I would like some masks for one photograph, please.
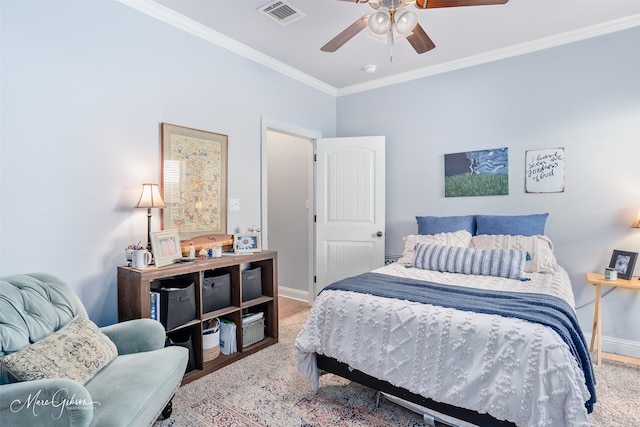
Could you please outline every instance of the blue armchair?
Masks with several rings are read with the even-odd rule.
[[[65,336],[60,334],[79,317],[86,317],[86,311],[78,298],[67,285],[54,276],[46,274],[28,274],[0,279],[0,420],[4,426],[151,426],[160,415],[170,416],[172,397],[180,384],[188,362],[188,350],[182,347],[164,347],[165,331],[161,324],[150,319],[137,319],[100,328],[98,333],[113,350],[111,359],[84,383],[64,377],[28,379],[32,372],[26,372],[27,380],[16,381],[16,373],[9,368],[8,360],[23,354],[20,350],[37,347],[40,341],[50,336],[62,341]],[[85,358],[80,362],[90,366],[94,362]],[[53,360],[53,365],[63,365],[62,361]],[[47,338],[43,343],[56,340]]]

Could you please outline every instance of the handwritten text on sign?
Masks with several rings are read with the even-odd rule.
[[[527,193],[543,193],[564,192],[564,178],[565,163],[564,148],[547,149],[533,150],[526,151],[525,168],[525,184]]]

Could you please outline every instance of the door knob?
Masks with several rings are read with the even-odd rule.
[[[382,231],[378,231],[376,234],[377,237],[382,237],[383,235]]]

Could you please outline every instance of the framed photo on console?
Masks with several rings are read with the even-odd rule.
[[[179,233],[177,229],[171,229],[155,232],[151,232],[151,245],[156,267],[160,267],[174,263],[182,257]]]
[[[248,253],[261,252],[260,233],[254,232],[247,232],[245,233],[240,233],[234,234],[234,252],[237,254]]]
[[[630,252],[617,250],[614,250],[610,261],[609,268],[614,268],[617,272],[618,278],[628,280],[632,278],[638,254],[639,253],[634,252]]]

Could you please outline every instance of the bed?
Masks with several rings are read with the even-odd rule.
[[[473,216],[473,224],[464,229],[460,225],[430,229],[420,226],[420,219],[437,217],[418,217],[420,234],[405,237],[403,256],[395,263],[330,285],[317,296],[307,320],[294,344],[298,369],[315,391],[319,389],[321,372],[333,373],[387,393],[477,425],[556,426],[589,426],[588,414],[595,403],[595,380],[586,343],[575,316],[574,299],[568,273],[556,262],[551,241],[540,228],[521,228],[522,218],[505,227],[486,222],[479,216]],[[509,217],[492,219],[509,224]]]

